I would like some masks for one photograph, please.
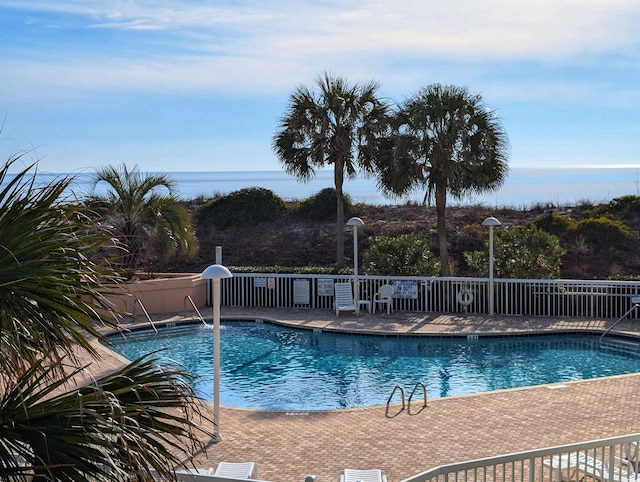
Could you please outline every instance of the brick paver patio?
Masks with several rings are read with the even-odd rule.
[[[640,432],[640,373],[599,379],[429,400],[426,409],[414,401],[409,409],[402,411],[400,404],[347,410],[296,412],[261,411],[221,406],[220,431],[224,440],[208,446],[207,452],[196,456],[196,466],[213,466],[219,461],[255,461],[258,465],[260,479],[278,482],[302,482],[307,474],[315,474],[319,482],[337,482],[342,468],[381,468],[392,482],[397,482],[438,465],[465,460],[606,437]],[[601,331],[611,324],[611,320],[597,320],[424,314],[400,313],[353,316],[342,313],[339,319],[329,310],[316,311],[304,309],[275,310],[269,309],[245,309],[222,307],[222,317],[226,319],[267,319],[307,327],[376,333],[465,334],[559,331]],[[640,322],[626,321],[615,329],[640,336]],[[100,364],[102,369],[118,363],[115,357]],[[180,320],[182,315],[160,318],[158,322]]]

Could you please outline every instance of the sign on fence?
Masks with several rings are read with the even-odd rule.
[[[317,281],[317,288],[319,296],[334,296],[334,283],[333,278],[318,278]]]
[[[413,280],[392,280],[391,283],[395,289],[394,297],[401,299],[418,299],[418,285],[417,281]]]
[[[307,279],[298,278],[293,280],[293,292],[294,304],[310,304],[310,281],[311,280]]]
[[[257,288],[262,288],[267,286],[267,278],[265,277],[256,277],[258,278],[254,278],[254,287]]]

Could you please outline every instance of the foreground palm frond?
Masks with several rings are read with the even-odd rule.
[[[77,369],[52,383],[48,382],[55,367],[42,367],[40,362],[33,365],[0,400],[0,479],[10,476],[17,477],[28,467],[52,480],[86,481],[89,477],[99,480],[112,481],[123,480],[133,474],[147,474],[150,467],[171,478],[171,468],[182,463],[204,446],[199,438],[213,435],[202,424],[208,420],[188,383],[189,379],[180,367],[164,364],[154,357],[142,357],[121,370],[74,390],[60,393],[65,387],[82,369]]]
[[[73,178],[60,178],[40,187],[30,166],[13,176],[8,175],[10,167],[20,160],[22,155],[16,155],[0,168],[0,480],[30,480],[35,473],[38,480],[67,481],[125,481],[131,476],[148,474],[151,467],[170,479],[172,467],[189,459],[195,450],[201,447],[200,438],[209,434],[201,425],[200,403],[189,386],[190,377],[180,366],[162,365],[154,357],[142,358],[114,373],[88,383],[83,359],[100,357],[92,338],[104,339],[97,327],[100,323],[114,326],[105,296],[109,291],[105,286],[114,279],[98,252],[104,238],[98,225],[90,220],[96,218],[63,199]]]
[[[72,179],[65,177],[40,188],[34,185],[34,176],[29,175],[30,166],[5,183],[9,168],[19,158],[14,158],[0,169],[0,183],[4,185],[0,192],[0,344],[4,355],[0,359],[0,369],[7,373],[15,372],[20,364],[28,364],[39,359],[44,352],[54,357],[60,353],[73,357],[70,341],[95,355],[95,351],[87,340],[86,335],[101,337],[94,322],[99,321],[108,325],[114,325],[106,316],[110,309],[103,300],[101,282],[107,274],[86,255],[98,247],[99,238],[90,232],[92,227],[86,218],[71,206],[63,203],[61,199]]]

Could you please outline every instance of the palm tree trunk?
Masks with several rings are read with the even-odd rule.
[[[448,256],[446,221],[445,211],[446,207],[446,187],[436,186],[435,199],[437,214],[437,222],[439,243],[440,261],[440,275],[444,277],[450,276],[450,270]]]
[[[341,163],[337,162],[334,165],[334,180],[336,192],[337,204],[337,237],[336,235],[337,245],[336,271],[342,269],[345,264],[344,235],[344,200],[343,191],[344,167]]]

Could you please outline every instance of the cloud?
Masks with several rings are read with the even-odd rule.
[[[24,99],[38,92],[48,95],[75,95],[93,91],[217,91],[264,93],[278,91],[312,79],[325,69],[352,77],[386,79],[397,82],[393,88],[400,91],[424,84],[425,74],[440,69],[444,78],[460,76],[460,72],[482,72],[485,65],[512,61],[550,64],[580,62],[601,54],[627,52],[636,61],[640,4],[635,0],[584,1],[580,0],[533,1],[517,0],[455,0],[451,3],[431,0],[401,0],[397,2],[370,0],[340,2],[330,1],[215,2],[173,1],[127,1],[67,0],[32,1],[0,0],[0,7],[22,11],[32,29],[35,17],[58,28],[68,28],[80,37],[65,45],[42,46],[18,59],[0,59],[0,67],[14,77],[1,88],[0,94]],[[81,45],[93,42],[93,31],[112,36],[94,51]],[[116,32],[129,32],[122,37]]]

